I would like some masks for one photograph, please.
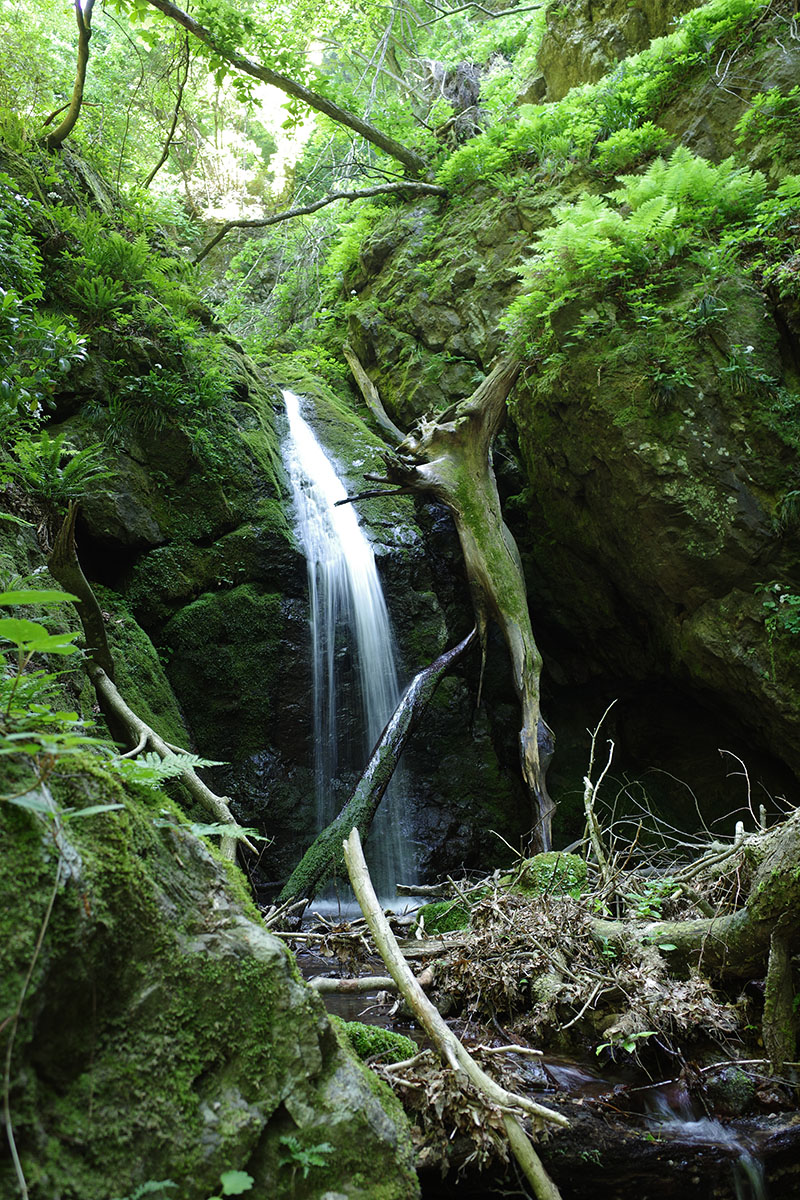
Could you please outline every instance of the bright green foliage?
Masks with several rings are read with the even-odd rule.
[[[132,782],[157,789],[167,779],[181,775],[185,770],[223,765],[216,761],[204,759],[196,755],[187,753],[173,753],[163,758],[155,752],[148,752],[131,759],[118,757],[113,760],[114,769],[122,776]]]
[[[637,889],[625,893],[624,897],[631,915],[642,920],[660,920],[662,916],[662,909],[665,901],[680,895],[680,889],[669,875],[654,879],[640,881]]]
[[[225,1171],[220,1177],[221,1195],[210,1196],[208,1200],[220,1200],[226,1196],[238,1196],[250,1191],[255,1181],[252,1175],[241,1171]]]
[[[554,104],[521,106],[506,123],[499,123],[450,156],[438,173],[438,182],[455,190],[499,172],[512,170],[515,164],[537,162],[542,172],[562,171],[571,161],[588,161],[597,142],[621,130],[631,130],[653,119],[684,78],[714,66],[727,39],[740,36],[741,27],[765,7],[763,0],[712,0],[682,17],[675,32],[654,40],[648,48],[624,61],[616,70],[598,83],[575,88],[565,97]]]
[[[790,591],[778,581],[770,581],[769,583],[757,585],[757,591],[761,594],[765,625],[771,640],[780,635],[797,636],[800,632],[800,596]]]
[[[612,133],[599,144],[591,160],[592,166],[603,175],[614,175],[621,171],[632,168],[664,150],[671,140],[666,131],[649,121],[635,128],[623,128]]]
[[[751,144],[764,139],[768,144],[772,164],[796,161],[800,156],[797,141],[797,131],[800,124],[800,85],[796,85],[784,94],[777,87],[756,95],[750,102],[750,106],[737,125],[737,145]]]
[[[36,311],[14,291],[0,289],[0,404],[0,438],[5,441],[13,431],[32,425],[49,405],[52,397],[73,367],[85,361],[87,355],[86,342],[67,322]]]
[[[15,443],[13,450],[16,461],[8,464],[8,474],[20,480],[31,494],[57,505],[85,494],[87,483],[110,477],[111,471],[102,465],[103,447],[99,444],[89,445],[79,450],[69,445],[64,434],[50,436],[45,430],[36,437],[25,436]]]
[[[615,1058],[620,1049],[629,1055],[635,1055],[638,1050],[639,1043],[657,1035],[656,1031],[648,1030],[622,1034],[609,1041],[598,1045],[595,1052],[598,1056],[607,1050],[611,1059]]]
[[[695,155],[685,147],[679,147],[667,161],[659,158],[644,174],[626,176],[619,179],[623,186],[609,195],[614,201],[631,209],[632,221],[649,204],[659,200],[675,206],[681,225],[704,231],[744,219],[753,213],[766,190],[766,182],[762,173],[737,167],[732,157],[717,165]]]
[[[703,234],[756,212],[766,187],[763,174],[736,167],[731,158],[716,166],[679,146],[668,160],[658,159],[641,175],[620,176],[621,187],[603,197],[585,194],[573,204],[555,208],[556,224],[540,233],[538,252],[522,266],[523,292],[511,305],[505,322],[519,340],[528,338],[536,323],[579,294],[608,289],[661,268]]]
[[[6,175],[0,175],[0,354],[0,444],[10,444],[14,432],[35,425],[74,367],[83,363],[87,355],[86,340],[77,333],[70,321],[35,308],[44,295],[43,260],[34,233],[34,225],[42,210],[42,205],[19,193],[13,181]]]
[[[337,1027],[362,1061],[379,1061],[383,1063],[396,1063],[412,1057],[418,1052],[418,1045],[408,1037],[382,1027],[355,1021],[346,1021],[337,1020]]]
[[[26,793],[52,770],[58,756],[74,755],[97,743],[97,739],[88,735],[76,712],[55,710],[52,701],[58,676],[43,670],[28,670],[35,655],[66,657],[78,652],[74,643],[78,633],[51,632],[40,622],[21,617],[10,616],[0,619],[0,756],[26,762],[33,772],[33,778],[26,772],[24,786],[17,803],[30,807]],[[55,590],[18,589],[0,593],[0,605],[13,608],[48,607],[76,599],[71,594]]]
[[[291,1135],[287,1135],[280,1138],[280,1144],[285,1149],[279,1160],[279,1165],[291,1167],[293,1171],[301,1170],[304,1179],[308,1177],[310,1170],[314,1167],[323,1167],[327,1165],[327,1156],[334,1150],[333,1146],[326,1142],[319,1143],[308,1146],[303,1146],[299,1139]]]
[[[144,1200],[145,1197],[152,1197],[156,1200],[167,1200],[165,1193],[177,1188],[177,1184],[170,1180],[155,1181],[151,1180],[143,1184],[135,1189],[125,1197],[118,1197],[114,1200]]]

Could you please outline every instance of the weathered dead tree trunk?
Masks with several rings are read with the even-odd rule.
[[[505,419],[507,398],[519,374],[520,364],[511,358],[500,362],[469,398],[431,420],[423,419],[395,450],[384,455],[389,480],[416,492],[428,492],[447,506],[454,518],[463,553],[484,656],[488,623],[493,619],[499,626],[511,655],[514,686],[521,705],[522,719],[519,741],[522,772],[533,799],[532,849],[539,851],[551,848],[551,825],[554,806],[546,789],[544,755],[551,753],[553,736],[540,713],[540,676],[542,661],[533,636],[520,557],[515,541],[504,522],[491,457],[492,444]]]
[[[343,838],[355,827],[365,840],[376,811],[388,787],[406,742],[423,715],[439,683],[468,650],[475,637],[474,630],[456,646],[447,651],[415,676],[388,723],[351,797],[333,822],[321,832],[306,852],[280,894],[277,904],[286,905],[304,898],[310,901],[335,872],[344,873]]]

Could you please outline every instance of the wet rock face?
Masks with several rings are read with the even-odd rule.
[[[697,5],[695,0],[635,0],[634,4],[623,0],[568,0],[548,8],[546,29],[537,59],[544,83],[544,100],[559,100],[576,84],[597,82],[624,58],[646,47],[652,39],[668,33],[677,17]]]

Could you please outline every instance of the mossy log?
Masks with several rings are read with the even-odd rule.
[[[644,924],[596,919],[592,925],[592,936],[604,947],[622,948],[633,937],[656,946],[663,944],[675,947],[668,952],[671,967],[697,966],[710,975],[723,979],[766,978],[766,991],[763,1018],[763,1040],[774,1069],[779,1071],[783,1062],[794,1058],[798,1023],[792,1005],[791,956],[800,950],[800,927],[795,916],[800,909],[800,810],[795,810],[785,822],[764,834],[753,848],[759,860],[744,907],[728,915],[680,921],[655,921]]]
[[[475,629],[457,645],[443,654],[415,676],[385,728],[351,797],[333,822],[321,832],[306,852],[281,892],[277,903],[287,905],[302,899],[310,901],[335,872],[344,873],[343,840],[355,826],[365,839],[373,818],[390,782],[405,744],[420,720],[442,678],[462,657],[473,643],[476,634]]]
[[[514,686],[523,711],[519,742],[522,773],[534,800],[532,850],[545,851],[551,849],[551,826],[554,807],[546,788],[544,756],[552,751],[553,736],[540,713],[540,676],[542,660],[533,635],[520,556],[515,541],[504,522],[491,457],[491,446],[505,419],[507,398],[519,374],[520,362],[508,358],[497,365],[469,398],[438,415],[435,420],[423,419],[395,450],[384,455],[389,479],[413,491],[430,493],[447,506],[454,518],[464,557],[481,642],[485,652],[487,626],[492,619],[499,625],[511,656]]]

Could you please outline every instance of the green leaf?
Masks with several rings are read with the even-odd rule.
[[[52,801],[40,793],[33,792],[19,797],[9,798],[7,802],[24,809],[42,814],[53,815],[55,811]]]
[[[258,840],[270,840],[260,835],[257,829],[224,822],[216,823],[191,823],[188,830],[196,836],[225,836],[232,837],[238,840],[248,837]]]
[[[240,1195],[250,1190],[254,1183],[254,1178],[245,1172],[239,1171],[229,1171],[223,1173],[220,1177],[223,1195],[227,1196],[232,1195]]]
[[[72,810],[64,814],[66,818],[70,820],[85,817],[116,810],[124,809],[124,805],[120,803],[97,805],[92,805],[82,809]]]
[[[29,645],[41,638],[49,636],[47,630],[41,625],[25,619],[17,618],[1,618],[0,623],[0,637],[17,645]]]
[[[35,645],[30,647],[38,652],[43,653],[61,655],[69,655],[77,652],[79,648],[71,643],[81,634],[77,631],[68,633],[49,634],[44,638],[39,640]]]
[[[79,600],[78,597],[71,593],[54,589],[23,589],[14,591],[0,592],[0,605],[46,604]]]
[[[10,641],[19,648],[28,651],[64,655],[77,652],[77,647],[71,644],[79,635],[79,632],[50,634],[44,626],[25,618],[0,618],[0,639]]]
[[[658,949],[662,951],[672,951],[677,949],[677,945],[670,943],[658,943]]]

